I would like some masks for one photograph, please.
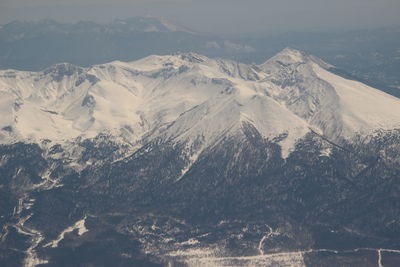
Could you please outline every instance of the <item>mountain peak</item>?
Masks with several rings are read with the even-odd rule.
[[[287,47],[273,57],[274,58],[277,60],[279,60],[283,63],[286,64],[303,63],[309,60],[309,57],[305,52],[288,47]]]
[[[76,72],[82,70],[82,68],[78,66],[67,62],[62,62],[64,63],[58,63],[51,66],[43,71],[45,73],[56,73],[61,74],[63,73],[67,75],[71,75]]]
[[[207,61],[208,59],[207,57],[194,52],[187,52],[185,53],[180,53],[178,54],[180,58],[181,59],[185,61],[191,62],[192,63],[199,63]]]
[[[43,74],[48,75],[50,75],[53,79],[57,81],[61,81],[63,77],[69,77],[74,75],[75,74],[81,74],[84,72],[84,68],[74,65],[70,63],[60,63],[53,65],[43,70]]]
[[[264,64],[277,63],[284,65],[302,64],[307,63],[311,61],[315,61],[316,57],[310,55],[305,52],[288,47],[281,51],[271,58],[267,60]]]
[[[266,68],[270,68],[270,66],[283,66],[298,65],[312,63],[316,64],[325,69],[329,69],[335,67],[330,64],[325,62],[319,58],[302,51],[287,47],[281,51],[261,65],[264,69]]]

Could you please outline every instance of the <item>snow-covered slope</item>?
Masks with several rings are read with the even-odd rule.
[[[356,81],[347,80],[328,71],[332,66],[315,57],[296,50],[287,48],[277,55],[267,61],[261,67],[267,74],[268,79],[278,86],[274,98],[284,104],[287,108],[310,124],[316,130],[330,139],[348,138],[356,133],[365,134],[378,129],[390,129],[400,127],[400,114],[399,99]]]
[[[358,82],[347,80],[328,71],[331,66],[314,57],[292,49],[286,49],[260,66],[242,64],[227,60],[209,58],[191,53],[166,56],[151,56],[135,62],[113,62],[84,69],[67,63],[55,65],[41,72],[24,72],[9,70],[0,72],[0,143],[8,143],[22,140],[36,142],[46,138],[60,143],[77,137],[90,138],[102,133],[123,137],[132,144],[147,139],[163,138],[176,142],[200,142],[203,148],[214,144],[223,137],[241,135],[244,124],[250,124],[259,131],[262,136],[269,139],[280,136],[287,136],[279,139],[284,153],[288,153],[297,141],[312,129],[331,139],[348,138],[357,133],[368,133],[375,130],[400,127],[400,100]]]

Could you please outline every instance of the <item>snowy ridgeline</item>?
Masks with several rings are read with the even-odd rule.
[[[12,143],[20,140],[34,142],[46,139],[59,143],[79,137],[91,138],[103,133],[121,137],[133,144],[145,138],[150,139],[162,138],[176,142],[182,141],[201,142],[201,148],[205,149],[219,140],[223,136],[237,136],[242,133],[244,125],[251,125],[265,138],[279,142],[284,157],[292,150],[296,142],[311,130],[331,140],[351,137],[357,133],[370,133],[376,130],[398,128],[400,124],[400,100],[361,83],[345,79],[330,72],[332,66],[314,57],[292,49],[286,49],[261,65],[248,65],[221,59],[212,59],[192,53],[163,56],[151,56],[138,61],[126,63],[117,61],[88,68],[82,68],[65,63],[55,65],[41,72],[25,72],[10,70],[0,71],[0,143]]]

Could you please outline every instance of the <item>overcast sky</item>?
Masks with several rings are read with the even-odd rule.
[[[400,26],[400,0],[250,0],[0,0],[0,25],[13,20],[34,20],[49,18],[67,22],[72,22],[80,20],[92,20],[100,22],[106,22],[116,18],[125,18],[133,16],[154,16],[161,17],[200,31],[220,33],[271,32],[309,30],[373,28],[385,26]]]

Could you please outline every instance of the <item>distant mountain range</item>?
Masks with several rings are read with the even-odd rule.
[[[10,70],[0,71],[0,265],[5,266],[357,266],[397,266],[400,262],[400,203],[399,198],[400,156],[400,99],[357,81],[338,75],[338,69],[316,57],[298,50],[287,48],[260,64],[246,64],[227,59],[214,59],[195,53],[178,53],[160,56],[155,55],[131,62],[115,61],[83,68],[67,63],[60,63],[37,72]]]
[[[67,62],[82,66],[86,66],[116,60],[130,61],[154,54],[169,54],[177,52],[200,51],[214,51],[216,46],[225,51],[239,51],[249,49],[239,44],[224,41],[212,36],[197,33],[181,26],[177,26],[162,19],[147,17],[135,17],[130,19],[116,20],[108,24],[97,24],[93,22],[79,22],[75,24],[64,24],[51,20],[32,22],[17,21],[4,25],[0,29],[0,68],[13,68],[23,70],[39,70],[60,62]]]

